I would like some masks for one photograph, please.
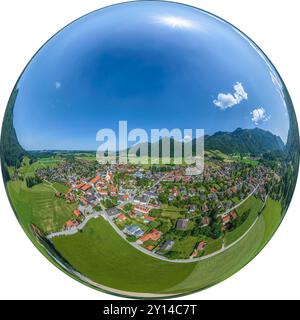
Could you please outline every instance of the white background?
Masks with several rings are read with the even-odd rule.
[[[90,11],[112,4],[125,1],[93,0],[11,0],[0,2],[0,30],[1,34],[0,59],[0,115],[1,119],[14,84],[25,66],[34,53],[55,33],[67,24]],[[119,298],[102,293],[85,286],[72,279],[60,271],[44,258],[32,244],[19,225],[8,202],[1,178],[0,194],[0,299],[119,299]],[[278,1],[262,0],[191,0],[181,2],[193,5],[211,12],[229,21],[243,31],[261,47],[277,68],[284,80],[293,100],[296,111],[300,121],[300,103],[299,64],[300,54],[299,39],[300,21],[299,16],[300,2],[293,0]],[[300,211],[300,188],[299,183],[287,215],[278,231],[264,250],[249,264],[231,278],[209,289],[186,297],[192,299],[300,299],[300,252],[299,247]]]

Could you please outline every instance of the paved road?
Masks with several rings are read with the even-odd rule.
[[[49,239],[60,236],[66,236],[75,234],[80,230],[82,230],[89,221],[94,218],[98,218],[101,214],[101,212],[97,212],[95,211],[91,214],[87,215],[83,222],[76,227],[71,229],[65,230],[62,231],[49,234],[46,238]]]
[[[220,215],[220,216],[224,216],[231,212],[232,211],[233,211],[243,204],[246,201],[256,192],[259,187],[259,183],[248,196],[236,205],[233,207],[227,210],[221,214]]]

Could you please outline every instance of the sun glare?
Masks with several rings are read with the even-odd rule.
[[[182,28],[193,29],[196,27],[195,23],[190,20],[181,17],[171,16],[160,16],[155,18],[155,21],[158,23],[166,25],[172,28]]]

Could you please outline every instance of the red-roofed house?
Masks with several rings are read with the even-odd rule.
[[[225,216],[222,218],[222,221],[223,225],[224,225],[230,222],[230,215],[229,214]]]
[[[134,205],[134,210],[140,212],[144,214],[148,214],[151,210],[151,208],[138,205]]]
[[[81,190],[86,191],[91,188],[91,185],[89,184],[84,185],[81,189]]]
[[[144,218],[144,220],[149,221],[147,222],[154,221],[156,220],[156,218],[149,216],[145,215]]]
[[[117,194],[117,188],[114,186],[110,186],[109,191],[110,189],[110,194],[114,196],[115,195]]]
[[[137,242],[140,244],[142,244],[147,241],[150,240],[155,241],[159,240],[162,234],[161,232],[155,229],[152,230],[143,236],[139,238]]]
[[[74,228],[74,227],[78,226],[79,223],[76,221],[68,220],[65,224],[65,228],[68,229]]]
[[[74,215],[78,218],[81,214],[81,212],[77,209],[74,210]]]
[[[80,184],[76,185],[76,189],[78,189],[82,188],[85,184],[86,183],[78,183]]]
[[[124,221],[128,219],[127,218],[124,214],[118,214],[116,217],[116,219],[120,221]]]
[[[237,216],[236,212],[232,211],[230,214],[232,219],[234,220],[238,217]]]
[[[90,179],[90,184],[94,184],[100,180],[101,180],[100,176],[98,176],[94,177],[91,181]]]

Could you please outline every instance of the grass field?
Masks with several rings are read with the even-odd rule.
[[[162,204],[161,207],[162,210],[166,211],[179,212],[183,210],[180,208],[176,208],[178,207],[171,206],[167,204]]]
[[[263,217],[265,224],[265,232],[263,240],[263,245],[265,245],[268,241],[270,237],[274,234],[280,223],[282,219],[281,212],[281,208],[280,203],[269,198],[267,201],[267,205],[264,210],[263,213]]]
[[[61,230],[65,222],[72,217],[76,204],[68,204],[62,199],[55,197],[55,192],[51,186],[46,183],[39,184],[29,189],[23,181],[19,180],[15,181],[9,181],[7,185],[8,193],[13,206],[18,215],[20,222],[27,231],[31,223],[36,224],[40,229],[46,233],[49,233]]]
[[[64,193],[66,193],[69,189],[66,185],[59,183],[55,182],[53,185],[54,188],[58,191]]]
[[[252,196],[249,198],[236,209],[237,214],[240,216],[244,214],[247,210],[252,210],[254,207],[258,213],[259,209],[260,210],[263,204],[262,200],[258,199],[253,196]]]
[[[222,239],[218,239],[214,240],[212,239],[210,239],[206,241],[206,244],[205,251],[204,255],[208,255],[221,249],[222,247]]]
[[[248,218],[239,226],[232,231],[227,233],[225,236],[225,244],[226,246],[232,243],[238,239],[251,227],[263,205],[263,203],[261,200],[257,199],[253,196],[252,196],[246,201],[236,210],[239,216],[243,215],[247,210],[251,210],[250,211]]]
[[[280,213],[281,209],[279,203],[268,200],[266,207],[257,222],[247,235],[239,242],[229,249],[213,257],[202,261],[185,264],[166,262],[148,256],[132,247],[117,234],[106,221],[101,218],[90,221],[82,232],[71,236],[54,238],[53,241],[56,248],[74,268],[94,281],[106,286],[122,290],[146,293],[162,293],[166,295],[192,291],[207,287],[225,279],[237,271],[250,261],[261,249],[277,227],[280,221]],[[221,245],[216,241],[215,246]]]
[[[226,162],[232,162],[233,160],[233,159],[230,155],[222,153],[221,151],[217,150],[211,150],[209,151],[205,151],[205,154],[210,157],[215,157],[219,159],[221,159]]]
[[[237,197],[233,197],[231,200],[234,204],[238,204],[241,200],[236,196]]]
[[[180,212],[176,211],[162,211],[161,216],[165,218],[168,218],[174,220],[181,218],[182,218],[182,214],[181,216]]]
[[[255,167],[256,166],[260,163],[256,160],[254,160],[247,158],[242,158],[244,159],[238,161],[241,163],[244,163],[249,164]]]
[[[195,246],[199,241],[197,237],[195,237],[189,236],[180,241],[175,242],[174,247],[173,245],[172,251],[173,251],[177,253],[176,257],[179,259],[185,259],[191,255]]]
[[[181,218],[183,217],[181,213],[182,209],[174,207],[175,206],[170,206],[166,204],[162,204],[164,205],[161,205],[162,213],[161,212],[162,217],[172,219],[176,219]]]

